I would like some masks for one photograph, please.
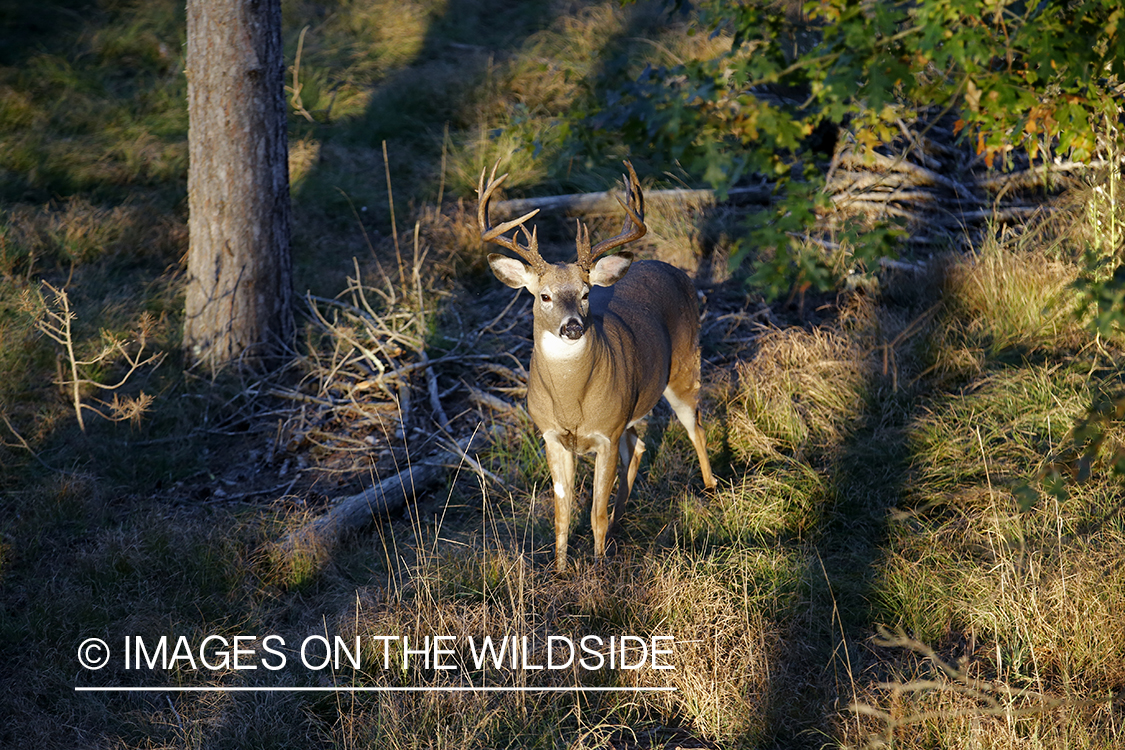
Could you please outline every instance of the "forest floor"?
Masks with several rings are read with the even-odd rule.
[[[1123,214],[1105,172],[1073,169],[1055,186],[1005,189],[1006,215],[981,215],[950,243],[914,226],[903,256],[867,273],[841,273],[839,290],[766,300],[730,262],[746,207],[652,200],[640,257],[666,259],[691,273],[701,293],[703,416],[718,488],[705,490],[690,440],[662,403],[643,428],[647,452],[610,560],[595,561],[588,517],[591,466],[583,461],[568,572],[554,572],[552,490],[540,439],[522,407],[530,350],[530,302],[491,277],[474,218],[478,170],[505,156],[511,198],[617,190],[618,155],[580,159],[557,136],[559,118],[619,53],[632,65],[717,44],[643,3],[285,3],[286,57],[305,87],[291,114],[291,167],[300,337],[285,368],[209,376],[185,367],[179,347],[186,226],[186,119],[180,2],[90,3],[48,2],[64,23],[42,24],[42,5],[19,4],[0,48],[0,416],[0,747],[444,747],[781,748],[859,747],[1118,748],[1125,737],[1125,571],[1122,487],[1105,462],[1082,466],[1074,432],[1090,408],[1121,392],[1122,337],[1095,334],[1077,308],[1089,252],[1112,255]],[[64,380],[66,354],[40,327],[59,303],[42,283],[67,291],[80,358],[98,353],[106,332],[135,342],[139,326],[165,360],[134,373],[122,395],[153,400],[140,419],[112,423],[88,413],[81,431]],[[437,459],[433,477],[344,535],[306,536],[311,524],[366,488]],[[546,211],[537,219],[545,256],[562,259],[573,253],[574,217]],[[650,195],[691,181],[667,165],[638,164]],[[970,156],[946,161],[988,206],[989,178]],[[856,188],[858,165],[836,187],[864,206],[889,204]],[[1125,434],[1112,418],[1101,436],[1104,455],[1122,451]],[[618,232],[619,216],[583,215],[595,237]],[[126,370],[118,359],[84,374],[106,384]],[[99,653],[91,638],[105,641],[110,661],[98,670],[82,664]],[[1050,482],[1058,468],[1082,470],[1082,481]],[[510,649],[497,661],[484,655],[484,640]],[[969,214],[940,195],[923,199]]]

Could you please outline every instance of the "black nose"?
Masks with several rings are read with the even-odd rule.
[[[562,327],[560,333],[562,337],[572,341],[580,339],[584,332],[584,328],[581,322],[575,319],[569,319]]]

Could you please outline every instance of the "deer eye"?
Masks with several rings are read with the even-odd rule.
[[[541,301],[545,303],[551,302],[551,295],[547,292],[542,292],[540,296]]]

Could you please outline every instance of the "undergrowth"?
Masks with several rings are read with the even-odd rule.
[[[1095,396],[1121,390],[1121,337],[1096,334],[1075,308],[1087,248],[1109,263],[1121,223],[1119,176],[1106,174],[1060,204],[1050,221],[1016,232],[1001,226],[980,247],[881,275],[879,287],[767,309],[723,270],[705,278],[706,253],[723,266],[736,211],[652,205],[652,237],[638,252],[699,271],[704,300],[704,422],[720,487],[704,492],[690,441],[662,406],[645,425],[648,448],[611,561],[594,562],[587,509],[576,513],[571,571],[552,573],[552,498],[540,438],[519,408],[529,349],[527,308],[487,275],[471,200],[480,168],[504,156],[512,195],[608,189],[619,170],[618,153],[588,153],[558,125],[611,79],[724,41],[683,34],[683,20],[645,4],[562,2],[284,3],[297,282],[324,319],[309,318],[292,369],[212,382],[184,370],[177,353],[185,231],[186,120],[180,3],[50,1],[41,10],[22,3],[0,40],[0,446],[0,714],[0,745],[27,747],[863,747],[1115,748],[1122,745],[1125,583],[1120,482],[1103,463],[1079,466],[1071,430]],[[420,418],[406,426],[396,384],[363,370],[372,341],[388,346],[386,362],[453,353],[459,344],[506,359],[491,371],[449,361],[433,377],[451,418],[504,426],[475,473],[462,466],[444,487],[306,565],[277,565],[272,545],[346,495],[416,458],[393,439],[428,440],[436,430]],[[292,650],[284,670],[82,668],[74,656],[84,638],[229,637],[272,633],[295,645],[313,635],[454,636],[457,672],[382,666],[383,646],[367,638],[362,668],[305,670]],[[141,424],[75,423],[61,349],[42,337],[22,302],[46,282],[69,291],[80,358],[151,317],[165,364],[133,385],[155,399]],[[548,636],[672,636],[671,670],[531,670],[473,666],[468,638],[529,636],[531,662],[543,660]],[[675,687],[673,692],[75,693],[76,684],[206,687]],[[544,221],[544,247],[560,256],[573,252],[570,223]],[[380,316],[404,326],[398,349],[363,327]],[[688,179],[672,165],[648,164],[646,187]],[[1052,467],[1072,467],[1064,495],[1038,483]],[[513,408],[451,397],[466,382]],[[114,361],[83,376],[114,383],[128,363]],[[377,289],[367,318],[356,296],[364,282]],[[1118,424],[1103,437],[1110,452],[1125,442]]]

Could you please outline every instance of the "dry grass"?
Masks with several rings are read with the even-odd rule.
[[[142,425],[98,425],[83,439],[55,386],[56,356],[17,303],[42,278],[70,289],[91,348],[103,329],[126,331],[146,310],[175,324],[183,230],[184,116],[177,3],[109,4],[79,27],[37,39],[19,68],[0,69],[0,124],[13,135],[1,159],[0,320],[0,714],[0,746],[197,747],[580,748],[889,746],[1112,749],[1122,745],[1125,713],[1109,698],[1125,681],[1125,584],[1120,480],[1095,463],[1091,480],[1030,505],[1018,489],[1050,463],[1066,466],[1068,431],[1097,391],[1120,388],[1120,341],[1092,338],[1070,312],[1078,242],[1107,253],[1117,236],[1120,185],[1094,185],[1048,229],[995,237],[934,276],[886,279],[882,290],[766,310],[752,293],[732,285],[708,289],[704,416],[720,488],[702,493],[691,443],[664,412],[651,419],[645,460],[611,561],[595,563],[584,507],[576,512],[572,571],[552,573],[552,513],[540,438],[517,408],[501,415],[496,398],[519,406],[529,350],[527,306],[487,275],[471,200],[480,168],[504,156],[514,194],[603,190],[615,183],[621,153],[585,154],[558,128],[561,116],[646,63],[665,64],[726,41],[694,35],[654,4],[465,2],[323,3],[285,3],[288,61],[307,25],[299,74],[308,118],[294,116],[291,153],[299,286],[314,289],[300,354],[292,369],[235,383],[200,383],[170,362],[142,385],[157,398]],[[383,670],[381,648],[366,640],[362,668],[257,670],[80,671],[73,657],[83,637],[280,634],[291,644],[311,635],[454,636],[459,671],[444,675],[413,665]],[[453,435],[481,422],[506,427],[476,475],[463,470],[406,512],[336,546],[278,560],[267,553],[287,531],[323,512],[325,503],[405,463],[439,433],[442,411]],[[673,636],[672,671],[475,669],[468,638],[529,635],[532,663],[544,659],[547,636]],[[204,686],[675,686],[674,693],[78,695],[75,684]],[[648,253],[689,268],[722,262],[737,215],[652,204]],[[382,144],[387,139],[399,236],[392,237]],[[617,229],[619,219],[594,218],[592,229]],[[1106,447],[1125,443],[1117,424]]]
[[[867,703],[855,703],[851,709],[866,720],[871,730],[862,746],[875,748],[891,745],[906,747],[942,745],[955,737],[961,746],[987,748],[1100,748],[1120,734],[1112,699],[1107,692],[1082,695],[1052,693],[1042,682],[1036,683],[1015,673],[997,677],[971,641],[968,651],[954,661],[936,653],[930,647],[900,631],[884,631],[875,639],[880,647],[899,649],[910,655],[903,669],[895,674],[896,679],[879,686],[882,709]]]
[[[968,339],[994,353],[1013,348],[1029,350],[1045,347],[1066,349],[1083,340],[1083,331],[1074,314],[1074,300],[1069,288],[1078,274],[1075,266],[1050,257],[1046,253],[1019,247],[1015,242],[1004,243],[991,236],[972,259],[952,265],[946,277],[946,295],[957,311]]]
[[[183,229],[168,216],[155,212],[153,206],[122,204],[101,208],[83,197],[73,197],[61,202],[37,206],[16,204],[0,213],[0,225],[3,229],[0,242],[0,272],[7,276],[37,274],[59,267],[72,267],[128,256],[131,262],[141,262],[147,257],[164,259],[180,250],[186,238]]]
[[[857,425],[865,410],[869,382],[876,364],[874,353],[862,342],[830,329],[815,329],[811,332],[796,328],[769,331],[760,339],[758,356],[739,368],[741,404],[732,413],[732,428],[739,457],[748,460],[781,454],[797,455],[838,445]]]

